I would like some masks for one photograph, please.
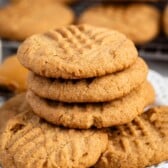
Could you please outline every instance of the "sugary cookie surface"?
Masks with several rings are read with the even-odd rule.
[[[110,74],[102,77],[85,79],[74,80],[52,79],[39,76],[33,73],[32,72],[29,76],[28,84],[28,88],[41,97],[64,102],[102,102],[111,101],[115,99],[120,98],[126,95],[131,91],[136,88],[140,86],[146,79],[148,71],[148,68],[144,61],[140,58],[138,58],[134,64],[130,67],[124,70],[114,74]]]
[[[52,168],[56,167],[63,168],[84,168],[93,166],[97,161],[100,157],[101,153],[105,151],[107,144],[107,134],[100,131],[92,130],[83,131],[81,130],[72,130],[52,126],[35,115],[29,110],[18,115],[10,120],[7,124],[1,137],[0,146],[0,162],[4,168],[15,168],[13,167],[22,168]]]
[[[164,106],[158,107],[152,109],[145,113],[140,116],[136,117],[132,122],[122,126],[112,128],[108,130],[109,136],[109,144],[107,149],[98,162],[95,167],[98,168],[127,168],[125,167],[133,168],[137,167],[142,168],[156,164],[157,164],[168,159],[168,147],[167,149],[168,143],[168,106]]]
[[[122,34],[108,29],[101,28],[97,28],[92,26],[86,25],[80,25],[76,26],[70,26],[64,27],[50,31],[44,34],[35,35],[27,39],[20,47],[18,53],[18,57],[20,61],[23,65],[37,74],[47,77],[71,79],[94,77],[100,76],[119,71],[124,69],[131,65],[135,62],[138,55],[137,51],[132,41]]]
[[[27,99],[34,112],[35,113],[46,120],[56,125],[71,128],[87,129],[93,126],[99,128],[106,127],[110,127],[116,125],[120,125],[129,122],[135,118],[139,114],[143,113],[145,107],[150,104],[154,102],[154,98],[155,96],[154,91],[151,85],[147,81],[138,88],[134,90],[130,93],[120,99],[117,99],[113,101],[104,103],[63,103],[42,98],[38,96],[29,90],[27,94]]]

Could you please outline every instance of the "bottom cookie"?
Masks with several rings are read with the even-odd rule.
[[[93,166],[98,160],[100,156],[105,150],[107,146],[108,142],[107,134],[97,130],[77,130],[60,128],[47,123],[31,112],[30,108],[26,108],[23,112],[8,121],[6,125],[0,138],[0,162],[3,168],[53,168],[57,167],[62,168],[84,168]]]
[[[114,127],[108,130],[109,140],[108,148],[103,154],[97,163],[94,167],[97,168],[142,168],[156,164],[157,164],[163,161],[168,160],[168,106],[166,107],[157,107],[150,110],[142,115],[137,117],[130,123],[122,126]]]
[[[27,94],[27,99],[34,112],[35,113],[49,122],[54,124],[71,128],[77,128],[86,129],[94,126],[98,128],[108,127],[116,125],[120,125],[132,121],[138,114],[142,113],[145,107],[150,104],[154,102],[154,91],[151,85],[147,82],[146,82],[135,90],[131,92],[126,96],[120,99],[105,103],[88,103],[82,104],[78,103],[74,104],[62,103],[42,98],[39,97],[29,90]]]

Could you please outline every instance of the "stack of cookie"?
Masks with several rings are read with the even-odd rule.
[[[130,123],[120,126],[113,127],[104,132],[95,129],[79,130],[60,128],[53,125],[49,124],[33,113],[30,107],[25,100],[24,94],[21,94],[8,101],[0,110],[4,114],[8,113],[13,116],[17,113],[20,113],[16,116],[11,118],[4,129],[0,141],[0,164],[5,168],[51,168],[59,167],[60,168],[86,168],[90,167],[101,168],[141,168],[158,163],[164,160],[168,159],[168,121],[167,123],[168,115],[168,107],[156,107],[137,117]],[[7,120],[10,116],[6,117]]]
[[[0,146],[0,160],[3,166],[7,168],[15,167],[20,168],[52,168],[56,167],[63,168],[85,168],[89,167],[106,168],[114,168],[143,167],[157,163],[162,161],[168,159],[168,151],[166,147],[168,141],[167,126],[167,108],[153,110],[143,114],[145,107],[154,102],[154,91],[151,84],[146,80],[148,69],[144,61],[140,58],[134,45],[126,36],[115,31],[102,28],[97,28],[87,25],[79,25],[77,26],[69,26],[58,29],[39,35],[35,35],[26,40],[19,49],[18,53],[18,57],[21,63],[31,71],[28,82],[27,102],[23,99],[23,95],[13,99],[10,103],[11,108],[21,114],[11,119],[7,124],[1,137]],[[13,107],[15,102],[20,102],[20,98],[24,100],[22,104],[18,105],[17,109]],[[104,129],[97,129],[97,128],[111,127]],[[160,147],[159,144],[165,144]]]
[[[127,123],[133,119],[139,114],[143,112],[143,110],[146,106],[154,101],[154,92],[152,87],[146,80],[148,69],[144,61],[139,57],[136,49],[132,41],[122,34],[118,32],[102,28],[97,28],[87,25],[79,25],[77,26],[69,26],[50,31],[42,35],[35,35],[26,40],[19,49],[18,53],[18,57],[21,63],[27,68],[32,71],[29,78],[28,85],[29,89],[27,95],[27,99],[34,112],[35,113],[49,122],[59,126],[64,126],[70,128],[74,128],[87,129],[93,126],[98,128],[109,127],[116,125]]]

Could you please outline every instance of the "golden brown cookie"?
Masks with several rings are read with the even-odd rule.
[[[98,160],[100,156],[105,150],[107,146],[108,142],[107,134],[97,130],[78,130],[68,129],[56,127],[48,123],[41,119],[30,111],[17,115],[17,116],[9,120],[1,136],[0,143],[0,160],[2,167],[7,168],[56,168],[84,168],[93,166]]]
[[[15,55],[8,57],[0,66],[0,87],[4,87],[11,91],[18,92],[25,91],[27,88],[27,82],[28,70],[23,67],[19,62],[16,56],[17,55]]]
[[[36,94],[40,97],[47,98],[52,100],[56,100],[64,102],[101,102],[110,101],[120,97],[124,96],[134,89],[141,85],[146,79],[148,70],[147,66],[144,61],[140,58],[138,58],[135,64],[134,64],[130,67],[129,68],[117,73],[104,76],[103,77],[86,79],[80,80],[74,80],[52,79],[39,76],[33,73],[30,74],[28,82],[28,87]]]
[[[40,3],[33,1],[30,3],[26,3],[25,1],[21,1],[17,3],[13,3],[1,9],[0,10],[0,35],[1,37],[13,40],[23,40],[31,35],[38,33],[42,33],[48,31],[48,29],[52,29],[67,25],[73,22],[74,16],[73,12],[67,7],[62,4],[58,3],[55,2],[57,1],[51,1],[41,0]]]
[[[86,25],[79,25],[77,26],[70,26],[64,27],[50,31],[47,33],[33,36],[27,39],[20,47],[18,51],[18,57],[21,63],[26,67],[37,74],[47,77],[71,79],[87,78],[105,75],[113,72],[120,71],[128,67],[134,63],[138,55],[137,51],[133,43],[127,38],[124,35],[112,30],[101,28],[97,28],[92,26]]]
[[[1,108],[0,106],[0,130],[1,130],[9,119],[21,112],[22,112],[23,109],[28,107],[28,105],[25,100],[25,93],[21,93],[10,99],[6,102],[4,104]]]
[[[47,1],[54,1],[59,3],[63,3],[70,4],[78,0],[44,0]],[[25,1],[31,3],[34,1],[34,0],[11,0],[12,3],[17,3],[21,1]],[[35,1],[39,3],[42,1],[40,0],[35,0]]]
[[[163,161],[168,160],[168,147],[167,149],[168,143],[168,106],[166,107],[156,107],[141,115],[137,117],[130,123],[122,126],[114,127],[108,130],[109,140],[108,148],[101,157],[100,159],[94,167],[97,168],[142,168],[156,164],[157,164]]]
[[[62,103],[38,97],[32,91],[28,91],[27,95],[27,99],[34,112],[35,113],[49,122],[53,123],[53,124],[67,127],[72,128],[76,128],[87,129],[93,126],[98,128],[107,127],[123,124],[129,122],[135,118],[138,114],[142,113],[145,107],[150,104],[154,102],[154,91],[151,85],[146,81],[144,84],[124,97],[120,99],[113,101],[105,103],[94,103],[86,104],[88,103],[74,104]]]
[[[158,10],[154,7],[150,5],[144,4],[129,4],[131,5],[116,6],[118,5],[108,6],[100,6],[92,7],[84,12],[79,19],[79,23],[85,23],[97,26],[105,27],[117,30],[123,33],[127,36],[137,44],[141,44],[149,41],[153,39],[159,33],[160,19],[160,15]]]
[[[168,4],[167,7],[165,9],[163,17],[163,23],[164,25],[163,24],[164,30],[165,32],[168,37]]]
[[[70,4],[76,1],[79,1],[77,0],[57,0],[57,2],[62,3]]]

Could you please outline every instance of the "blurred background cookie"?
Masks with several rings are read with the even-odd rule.
[[[118,5],[98,6],[92,7],[87,10],[83,13],[79,19],[79,23],[86,23],[91,24],[97,26],[106,27],[117,30],[125,34],[126,35],[137,44],[140,44],[145,43],[151,40],[156,37],[156,36],[159,32],[160,15],[158,10],[154,7],[150,5],[144,4],[130,4],[128,5]]]
[[[51,0],[59,3],[61,3],[70,4],[78,0]],[[16,3],[24,0],[11,0],[11,2]],[[27,1],[27,2],[31,0],[25,0],[23,1]],[[45,0],[47,1],[49,0]],[[38,0],[36,0],[36,1],[37,1]],[[40,0],[39,1],[40,3]]]
[[[26,90],[26,84],[27,80],[28,70],[21,65],[18,60],[16,56],[17,55],[13,55],[6,59],[0,66],[0,87],[15,92],[20,92]]]
[[[56,2],[52,0],[47,1],[43,0],[38,3],[38,1],[34,1],[30,0],[28,3],[25,1],[21,1],[17,3],[12,3],[1,9],[0,10],[0,36],[3,38],[13,40],[23,40],[33,34],[37,33],[41,33],[47,31],[48,29],[52,29],[67,25],[73,22],[74,16],[73,12],[66,6],[62,4]]]
[[[57,0],[57,2],[65,3],[69,3],[68,4],[76,1],[77,0]]]
[[[164,25],[163,24],[164,30],[165,32],[168,37],[168,4],[167,7],[165,9],[163,17],[163,23]]]

